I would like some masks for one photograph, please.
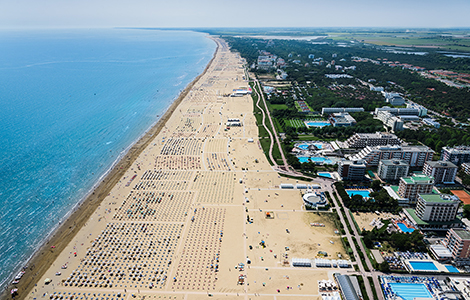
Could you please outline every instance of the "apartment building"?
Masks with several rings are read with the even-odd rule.
[[[446,161],[426,161],[423,169],[423,173],[428,176],[433,177],[435,184],[453,184],[456,176],[458,167],[454,164],[450,162]]]

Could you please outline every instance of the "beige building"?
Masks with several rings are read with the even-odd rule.
[[[399,182],[398,195],[403,198],[409,199],[409,203],[415,203],[418,197],[418,194],[431,194],[434,186],[434,179],[425,175],[414,175],[410,177],[402,177]]]

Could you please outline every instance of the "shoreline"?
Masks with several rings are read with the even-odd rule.
[[[212,64],[219,50],[219,45],[211,35],[206,35],[206,38],[213,40],[216,44],[216,48],[211,59],[206,66],[204,70],[185,87],[173,102],[169,105],[164,113],[147,131],[125,150],[122,152],[122,156],[115,161],[111,166],[99,179],[85,196],[74,207],[70,214],[66,214],[60,225],[48,234],[43,243],[25,263],[22,269],[26,272],[18,284],[14,285],[10,283],[5,286],[4,290],[0,295],[0,299],[6,299],[10,298],[10,289],[14,288],[18,288],[18,295],[14,299],[24,299],[50,266],[73,239],[92,215],[112,189],[119,181],[128,169],[165,126],[168,121],[177,108],[193,87],[207,71]],[[14,270],[8,282],[17,274]],[[56,247],[51,249],[51,245]]]

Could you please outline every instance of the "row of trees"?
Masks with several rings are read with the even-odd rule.
[[[377,192],[372,192],[370,195],[371,199],[365,199],[360,195],[354,195],[350,198],[344,187],[342,182],[335,183],[338,194],[342,199],[345,206],[354,212],[358,211],[363,212],[367,212],[382,211],[395,213],[399,213],[402,209],[399,205],[397,200],[389,196],[386,190],[382,189]]]
[[[398,232],[388,233],[387,230],[382,230],[374,228],[370,231],[365,230],[361,233],[363,237],[364,244],[369,248],[374,248],[374,242],[388,242],[392,247],[401,251],[408,251],[421,252],[426,251],[426,246],[423,240],[423,235],[417,230],[413,231],[411,234],[407,233],[402,233]]]
[[[420,131],[406,129],[402,131],[396,132],[396,135],[402,139],[409,141],[420,141],[434,150],[439,153],[444,146],[465,145],[470,145],[470,133],[468,128],[464,128],[440,127],[439,129],[419,130]]]

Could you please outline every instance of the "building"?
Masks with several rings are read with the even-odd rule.
[[[356,124],[356,120],[348,113],[334,113],[330,115],[329,119],[331,123],[334,127],[343,127],[352,126]]]
[[[363,180],[366,170],[366,164],[362,161],[342,161],[338,163],[338,172],[342,180],[359,181]]]
[[[466,163],[470,162],[470,146],[459,146],[455,147],[443,147],[442,149],[441,156],[441,160],[445,161],[449,161],[453,163],[458,166],[462,164],[462,163]]]
[[[434,179],[425,175],[418,175],[414,174],[413,176],[400,178],[398,190],[397,194],[402,198],[407,199],[409,204],[412,204],[416,202],[419,194],[431,194],[434,186]]]
[[[396,136],[397,135],[387,133],[379,132],[374,133],[357,133],[350,137],[346,142],[349,148],[364,148],[368,146],[375,146],[396,145],[401,145],[403,141]]]
[[[418,116],[421,117],[423,117],[427,116],[427,109],[425,107],[418,104],[412,102],[408,102],[406,106],[410,109],[417,109],[419,112]]]
[[[397,180],[402,177],[406,177],[408,175],[409,169],[409,164],[406,162],[402,160],[381,160],[379,163],[378,171],[377,172],[379,177],[383,180]]]
[[[403,130],[403,128],[404,122],[398,117],[387,111],[379,111],[377,115],[377,118],[382,121],[385,125],[389,127],[394,131],[399,131]]]
[[[383,92],[384,90],[384,88],[382,87],[376,86],[378,87],[374,86],[370,86],[370,91]]]
[[[357,281],[357,278],[353,276],[343,275],[339,273],[334,273],[334,277],[339,287],[342,297],[342,299],[349,300],[356,300],[363,299],[363,297],[361,293],[361,290]]]
[[[389,103],[394,106],[400,106],[405,104],[405,99],[398,93],[388,93],[384,92],[385,100],[388,104]]]
[[[453,184],[456,176],[458,167],[451,162],[441,161],[426,161],[423,169],[423,173],[428,176],[433,177],[435,184]]]
[[[365,110],[362,108],[338,108],[335,107],[331,108],[322,108],[322,114],[324,115],[328,115],[334,113],[343,113],[348,112],[346,113],[357,112],[362,112]]]
[[[377,116],[380,111],[387,111],[396,116],[401,116],[405,115],[412,116],[420,116],[420,110],[416,108],[396,108],[385,106],[384,107],[378,108],[375,109],[374,114]]]
[[[428,161],[432,159],[434,152],[433,150],[426,146],[378,146],[370,147],[368,146],[362,150],[357,154],[349,157],[350,160],[364,160],[368,166],[378,166],[380,161],[384,159],[397,159],[406,161],[411,167],[419,167],[424,166],[425,161]]]
[[[425,118],[422,120],[424,124],[435,127],[436,128],[440,128],[440,123],[431,118]]]
[[[463,264],[468,265],[470,262],[470,233],[468,230],[460,229],[449,229],[447,233],[446,237],[443,243],[447,248],[450,252],[455,263],[459,265]]]
[[[459,198],[453,195],[441,194],[419,194],[416,209],[416,214],[421,220],[429,222],[447,222],[451,221],[455,219],[460,202]]]
[[[465,174],[470,175],[470,163],[463,163],[461,166],[463,171],[464,171]]]
[[[417,116],[411,115],[402,115],[398,116],[400,120],[402,120],[404,122],[416,122],[420,120],[421,119]]]

